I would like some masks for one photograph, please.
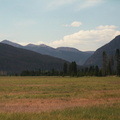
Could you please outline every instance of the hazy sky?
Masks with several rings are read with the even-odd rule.
[[[22,44],[24,45],[28,43],[39,44],[43,43],[50,46],[55,47],[65,46],[74,47],[84,51],[87,50],[95,50],[99,47],[107,43],[111,40],[117,35],[120,35],[120,0],[0,0],[0,41],[4,40],[5,39]]]

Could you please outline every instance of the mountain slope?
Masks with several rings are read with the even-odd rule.
[[[19,48],[23,48],[29,50],[45,55],[47,55],[55,57],[62,59],[63,59],[70,62],[74,61],[79,65],[83,65],[86,60],[94,53],[92,52],[83,52],[78,50],[74,48],[66,47],[62,47],[56,48],[56,49],[43,44],[39,45],[29,44],[25,46],[22,46],[16,43],[8,41],[4,41],[0,42],[3,43],[11,45]]]
[[[91,53],[83,52],[78,50],[74,48],[66,47],[60,47],[56,49],[60,52],[60,53],[58,57],[61,58],[62,58],[71,62],[72,61],[77,61],[75,62],[79,65],[85,64],[84,63],[91,55]]]
[[[74,48],[64,47],[60,47],[55,49],[51,47],[44,45],[38,45],[38,46],[36,45],[32,46],[28,45],[23,48],[25,49],[31,50],[42,54],[48,55],[59,58],[66,60],[70,62],[75,61],[78,65],[82,65],[92,54],[93,53],[82,52]]]
[[[116,36],[112,41],[105,45],[96,50],[92,56],[86,61],[84,65],[87,66],[94,65],[98,65],[100,68],[102,65],[102,54],[104,50],[106,52],[108,57],[112,57],[111,56],[115,57],[115,55],[116,49],[120,49],[120,35],[118,36]]]
[[[19,48],[14,47],[6,44],[0,43],[0,71],[6,71],[10,73],[16,72],[17,73],[18,73],[24,70],[35,70],[39,69],[44,70],[49,70],[54,68],[54,69],[58,70],[62,69],[62,67],[65,61],[60,59],[45,55],[42,55],[38,53],[31,51]]]

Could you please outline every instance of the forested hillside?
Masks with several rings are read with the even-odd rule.
[[[5,71],[9,73],[18,73],[24,70],[39,70],[37,69],[46,70],[53,70],[51,69],[61,70],[63,67],[64,62],[67,62],[61,59],[55,58],[50,56],[44,55],[31,51],[19,48],[14,47],[9,45],[0,43],[0,71]]]

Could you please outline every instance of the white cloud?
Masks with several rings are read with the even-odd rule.
[[[74,27],[78,27],[82,25],[82,23],[77,21],[73,21],[75,22],[71,23],[71,26]]]
[[[112,25],[104,25],[106,26],[100,25],[102,26],[97,27],[97,29],[116,29],[117,27],[118,26]]]
[[[78,21],[75,21],[70,24],[63,25],[66,27],[79,27],[83,24],[82,23]]]
[[[95,50],[103,45],[107,43],[115,37],[115,36],[120,35],[120,31],[119,31],[115,29],[117,27],[115,26],[110,26],[106,25],[108,26],[98,26],[97,29],[89,30],[80,30],[80,31],[73,34],[64,36],[63,39],[54,41],[51,43],[48,44],[54,47],[66,46],[71,47],[75,47],[81,50]],[[103,29],[98,29],[98,28],[102,28]]]

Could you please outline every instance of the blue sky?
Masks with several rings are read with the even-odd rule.
[[[115,37],[115,36],[120,35],[120,0],[0,0],[0,41],[1,41],[5,39],[22,44],[24,45],[29,43],[38,44],[45,44],[56,48],[57,47],[65,46],[68,47],[74,47],[82,51],[95,50],[103,45],[107,43]]]

